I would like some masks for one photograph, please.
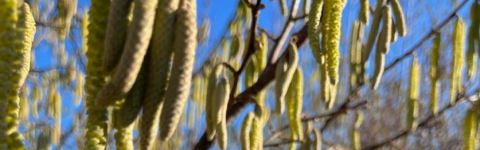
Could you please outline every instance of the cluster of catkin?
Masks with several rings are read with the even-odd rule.
[[[143,150],[152,149],[153,142],[157,135],[157,130],[160,130],[159,137],[161,141],[167,141],[174,133],[189,95],[195,54],[197,29],[196,22],[196,0],[113,0],[111,4],[107,1],[93,1],[90,10],[90,23],[88,29],[88,48],[87,80],[85,87],[87,94],[88,119],[85,145],[87,149],[104,149],[106,142],[105,138],[106,132],[106,108],[114,105],[113,125],[117,131],[115,135],[117,148],[122,149],[132,149],[132,127],[135,120],[140,119],[139,128],[140,143],[139,148]],[[108,76],[108,83],[105,83]]]
[[[18,131],[19,121],[19,110],[20,112],[19,95],[20,89],[23,85],[30,68],[30,53],[33,40],[36,29],[34,20],[28,5],[22,1],[14,0],[5,0],[0,2],[0,69],[0,80],[1,78],[0,88],[0,149],[21,150],[26,149],[22,141],[23,137],[21,133]]]

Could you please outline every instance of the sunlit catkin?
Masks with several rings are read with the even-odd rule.
[[[342,14],[345,4],[343,0],[325,0],[325,6],[324,10],[325,18],[323,22],[322,31],[324,34],[322,41],[322,47],[325,52],[327,56],[326,61],[328,65],[328,71],[329,79],[331,84],[336,85],[338,81],[338,72],[340,57],[340,52],[339,45],[340,47],[341,29],[341,22]]]
[[[362,51],[363,51],[362,60],[363,63],[366,63],[367,60],[375,43],[379,29],[380,22],[382,18],[382,9],[386,2],[386,0],[378,0],[377,3],[373,17],[372,24],[371,22],[370,30],[368,36],[367,43],[363,46]]]
[[[94,102],[95,97],[101,89],[105,83],[105,76],[101,68],[103,55],[105,33],[107,26],[107,21],[110,4],[110,1],[92,1],[90,7],[90,17],[83,20],[89,20],[87,39],[83,39],[84,41],[88,40],[87,47],[88,45],[88,50],[86,53],[87,60],[86,71],[86,82],[84,86],[86,94],[86,102],[88,119],[86,125],[87,130],[85,136],[85,141],[84,145],[85,149],[96,150],[105,150],[107,141],[106,139],[107,125],[106,121],[107,119],[107,112],[105,108],[96,108]]]
[[[228,104],[228,100],[230,93],[230,86],[227,78],[222,76],[214,92],[214,100],[215,102],[211,104],[214,106],[213,113],[213,120],[214,122],[217,126],[217,131],[218,129],[218,124],[223,121],[225,120],[227,106]]]
[[[288,16],[288,11],[287,0],[278,0],[279,5],[281,13],[284,17]]]
[[[148,65],[147,65],[145,61],[137,77],[135,83],[130,91],[126,97],[123,103],[114,114],[117,116],[113,116],[116,118],[114,124],[115,127],[126,128],[133,125],[134,121],[138,119],[137,118],[142,107],[142,103],[144,99],[145,95],[146,88],[145,83],[146,85],[146,74]]]
[[[463,69],[464,59],[463,55],[465,40],[465,24],[463,20],[459,17],[458,16],[457,23],[456,21],[453,37],[453,56],[451,64],[452,64],[451,84],[450,87],[450,103],[454,103],[456,99],[457,92],[460,91],[461,81],[461,73]]]
[[[112,77],[107,85],[100,91],[95,100],[96,107],[101,108],[106,107],[124,98],[131,89],[140,70],[149,44],[151,39],[155,14],[155,9],[157,5],[157,0],[135,0],[134,3],[133,18],[128,33],[123,53],[115,73]]]
[[[250,149],[253,150],[261,150],[263,147],[263,129],[265,124],[265,120],[264,119],[266,111],[262,106],[256,105],[255,108],[255,116],[252,122],[252,129],[250,133]]]
[[[283,114],[285,107],[284,109],[285,96],[287,92],[289,86],[291,82],[298,64],[298,55],[297,50],[298,50],[295,44],[296,43],[290,43],[287,49],[288,51],[288,60],[287,62],[286,57],[281,57],[276,67],[276,74],[275,79],[277,82],[275,88],[276,100],[276,113],[279,114]]]
[[[174,34],[175,35],[174,40],[173,48],[175,52],[169,84],[167,88],[165,100],[160,118],[161,121],[160,126],[160,141],[166,141],[171,137],[175,130],[188,98],[190,90],[191,78],[192,75],[195,56],[197,30],[196,19],[196,0],[185,0],[181,2],[178,10]]]
[[[464,145],[464,150],[474,150],[476,147],[476,140],[478,129],[478,121],[476,113],[478,108],[477,109],[478,102],[474,102],[473,107],[468,110],[467,110],[464,121],[463,137]]]
[[[370,14],[369,7],[370,7],[369,0],[360,0],[360,6],[359,21],[365,25],[369,25],[368,24]]]
[[[404,14],[402,8],[402,7],[398,1],[399,0],[391,0],[390,2],[393,10],[396,21],[396,26],[398,33],[398,35],[402,37],[406,35],[407,34],[407,30],[406,28]]]
[[[241,138],[240,136],[242,150],[250,150],[250,131],[252,124],[252,122],[255,116],[254,114],[250,112],[245,117],[242,124],[241,133]]]
[[[69,34],[70,30],[71,23],[73,18],[76,13],[77,9],[77,0],[57,0],[57,4],[56,6],[58,11],[59,23],[59,27],[60,47],[60,51],[64,51],[65,49],[65,41]]]
[[[223,66],[221,65],[216,65],[212,70],[210,73],[208,79],[209,77],[207,88],[207,96],[205,110],[206,110],[206,114],[207,134],[207,139],[210,141],[214,138],[215,134],[216,122],[215,124],[214,117],[214,110],[213,112],[215,101],[215,92],[214,92],[217,87],[217,79],[219,79]]]
[[[407,106],[406,125],[406,129],[410,131],[414,131],[416,128],[417,124],[415,120],[417,118],[418,112],[418,108],[417,99],[419,98],[420,86],[420,77],[421,69],[417,59],[415,55],[414,58],[412,62],[410,73],[411,73],[410,77],[409,90],[409,99],[407,99]]]
[[[314,143],[314,148],[315,146],[314,150],[321,150],[322,144],[322,138],[320,130],[314,129],[314,134],[315,138]]]
[[[438,80],[439,72],[438,73],[439,50],[441,42],[441,36],[440,34],[436,34],[436,37],[435,35],[433,46],[430,57],[431,61],[430,72],[430,76],[429,76],[431,81],[430,106],[432,110],[432,113],[434,114],[438,113],[437,112],[438,97],[438,93],[437,88],[439,84],[437,80]]]
[[[384,12],[382,16],[383,23],[382,24],[382,28],[380,33],[379,38],[377,42],[377,53],[380,52],[386,54],[389,52],[391,39],[392,35],[391,36],[392,24],[392,20],[390,16],[391,16],[391,10],[389,6],[387,5],[388,6],[384,6],[383,9]]]
[[[470,9],[470,13],[471,23],[468,32],[468,43],[467,56],[466,54],[467,60],[467,74],[468,80],[472,80],[476,73],[478,55],[476,54],[480,54],[480,53],[476,52],[475,45],[476,47],[476,42],[477,40],[479,47],[480,45],[480,35],[479,37],[480,21],[479,15],[480,11],[480,4],[477,3],[479,2],[474,2],[471,7]]]
[[[303,71],[299,68],[297,68],[295,72],[294,76],[287,92],[286,99],[287,108],[289,121],[290,121],[291,134],[295,135],[296,139],[302,140],[304,135],[303,134],[303,130],[301,124],[301,116],[303,101]]]
[[[322,16],[323,0],[312,0],[312,6],[311,10],[309,14],[308,31],[309,44],[312,50],[312,53],[318,64],[322,63],[320,61],[323,54],[322,53],[320,46],[320,42],[319,38],[320,34],[320,28],[319,28],[321,16]]]
[[[105,45],[103,61],[103,69],[106,73],[110,73],[116,66],[120,60],[123,50],[127,35],[128,31],[129,17],[130,10],[133,0],[113,0],[110,10],[108,20],[108,25],[106,33]]]
[[[383,76],[385,61],[385,54],[381,53],[382,52],[377,52],[375,55],[375,66],[372,78],[371,79],[371,88],[375,90],[378,86],[381,80],[382,74]]]
[[[147,87],[143,104],[139,135],[140,139],[140,150],[147,150],[152,149],[158,128],[161,110],[164,99],[169,76],[170,76],[172,56],[173,52],[172,48],[173,42],[173,34],[175,22],[175,12],[178,8],[179,0],[168,0],[164,1],[159,1],[155,15],[154,30],[151,41],[150,51],[146,61],[153,65],[149,65],[147,75],[146,73],[147,81],[146,85]]]
[[[357,114],[354,126],[353,133],[353,139],[352,144],[353,142],[353,148],[356,149],[361,149],[361,140],[360,133],[359,129],[363,121],[363,114],[361,112],[357,112]]]

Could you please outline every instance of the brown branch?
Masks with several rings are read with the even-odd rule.
[[[405,58],[413,54],[413,52],[421,46],[425,42],[430,38],[434,36],[438,31],[439,30],[445,26],[449,22],[454,18],[456,18],[456,16],[455,14],[470,0],[466,0],[464,1],[448,15],[448,18],[447,18],[436,27],[431,30],[427,35],[423,37],[421,41],[408,50],[404,55],[399,58],[395,59],[395,61],[389,65],[385,67],[385,70],[389,70],[390,69],[400,62]]]
[[[475,96],[479,91],[480,93],[480,88],[477,88],[474,93],[470,96],[466,96],[463,94],[459,95],[458,94],[454,103],[450,103],[442,108],[437,112],[437,114],[430,113],[427,117],[418,123],[417,129],[419,128],[426,127],[430,121],[431,121],[441,115],[447,110],[451,109],[452,108],[461,102],[466,99],[468,100],[469,98]],[[364,150],[371,150],[379,148],[396,140],[407,135],[415,131],[404,130],[401,132],[396,134],[396,135],[382,141],[378,143],[367,146],[361,149]]]
[[[276,143],[268,144],[262,146],[264,147],[280,147],[281,145],[293,143],[302,143],[302,141],[298,140],[286,140]]]

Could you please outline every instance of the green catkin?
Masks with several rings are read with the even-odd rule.
[[[116,118],[114,124],[115,127],[123,128],[127,128],[128,126],[132,126],[134,122],[137,118],[139,114],[142,107],[142,103],[145,97],[145,90],[146,92],[145,86],[146,82],[145,80],[146,76],[145,76],[147,71],[146,69],[148,66],[145,61],[137,77],[135,83],[130,91],[126,97],[123,103],[120,107],[116,112],[114,117]]]
[[[160,120],[160,141],[167,141],[173,134],[183,111],[189,95],[192,74],[195,56],[197,30],[196,19],[196,0],[184,0],[180,5],[178,10],[174,34],[175,35],[174,40],[173,48],[175,52],[169,84],[167,88],[164,106],[161,113]]]
[[[468,43],[467,56],[466,54],[467,60],[467,76],[469,80],[472,80],[476,73],[476,66],[478,57],[479,56],[474,53],[476,53],[475,46],[475,41],[476,41],[480,44],[479,30],[480,28],[480,18],[478,17],[478,13],[480,13],[480,4],[478,4],[478,0],[472,4],[470,11],[471,24],[469,28],[468,39]]]
[[[287,0],[278,0],[278,4],[279,2],[280,10],[283,17],[284,15],[284,17],[288,16]]]
[[[375,55],[375,66],[372,78],[371,79],[371,87],[374,91],[378,86],[382,77],[384,71],[385,59],[385,54],[381,53],[382,52],[377,52]]]
[[[325,61],[325,56],[322,56],[321,58],[320,71],[320,80],[321,94],[321,98],[325,103],[329,102],[331,98],[330,95],[330,90],[331,92],[330,86],[328,74],[328,69],[327,71],[328,66],[326,62]]]
[[[250,137],[250,131],[252,124],[252,122],[255,116],[254,114],[250,112],[245,117],[242,124],[241,133],[241,142],[242,150],[250,150],[250,140],[249,135]]]
[[[388,6],[384,6],[383,9],[384,12],[382,16],[383,23],[382,24],[382,28],[380,33],[379,38],[377,42],[377,53],[380,52],[384,53],[382,54],[387,54],[389,51],[391,39],[392,35],[390,34],[392,29],[392,21],[390,15],[391,17],[391,10],[389,6],[387,5]]]
[[[411,72],[409,87],[409,98],[407,104],[406,126],[406,129],[410,131],[414,131],[416,129],[417,125],[415,118],[417,118],[418,112],[418,107],[417,100],[419,96],[420,86],[420,76],[421,70],[420,66],[416,57],[414,55],[414,58],[412,62],[411,69],[410,74]]]
[[[266,120],[268,117],[266,110],[266,109],[261,106],[257,105],[255,107],[255,116],[252,122],[252,129],[250,133],[250,149],[255,150],[259,150],[263,149],[263,129],[266,123]]]
[[[302,144],[299,150],[309,150],[311,149],[311,145],[312,141],[310,137],[310,135],[313,130],[313,122],[311,121],[307,121],[305,124],[305,128],[304,132],[305,138],[305,143],[302,143]],[[321,134],[320,135],[321,137]]]
[[[312,0],[304,0],[303,7],[302,6],[303,11],[303,15],[304,13],[305,15],[309,13],[310,9],[311,3]],[[308,21],[308,18],[306,18],[307,20],[305,21]]]
[[[377,0],[377,6],[376,6],[373,18],[371,25],[370,30],[368,37],[367,42],[362,49],[363,53],[362,58],[362,60],[365,66],[366,61],[367,61],[373,47],[377,38],[377,35],[379,31],[379,28],[380,22],[382,18],[382,9],[386,2],[386,0]]]
[[[117,128],[117,130],[114,135],[116,147],[117,150],[134,150],[133,140],[132,139],[133,128],[133,124],[129,126],[124,128]]]
[[[321,64],[322,62],[320,61],[322,56],[323,56],[322,51],[320,47],[320,28],[319,28],[321,16],[322,16],[323,0],[312,0],[312,8],[309,14],[308,31],[309,44],[312,50],[312,53],[317,62],[317,63]]]
[[[112,72],[120,60],[123,50],[127,35],[129,22],[129,16],[130,10],[133,0],[113,0],[110,10],[108,20],[108,25],[106,33],[105,45],[103,61],[103,70],[107,73]]]
[[[288,116],[290,122],[291,134],[297,139],[302,140],[304,135],[303,134],[303,130],[301,124],[301,116],[303,101],[303,71],[299,68],[297,68],[295,72],[294,76],[287,92],[286,99],[287,106]]]
[[[476,114],[478,107],[477,109],[478,102],[474,102],[473,107],[468,110],[467,110],[464,121],[464,129],[463,136],[464,150],[474,150],[476,147],[476,140],[478,128],[478,119]]]
[[[457,22],[456,22],[453,36],[453,48],[452,69],[451,79],[450,92],[450,101],[452,104],[455,102],[457,93],[458,92],[460,91],[461,79],[461,73],[463,69],[463,62],[464,58],[463,55],[465,40],[464,33],[465,35],[465,25],[464,21],[460,18],[458,16]]]
[[[359,129],[363,121],[363,114],[360,112],[358,112],[357,115],[354,126],[353,133],[353,139],[352,144],[353,142],[353,148],[356,149],[361,149],[361,139]]]
[[[88,27],[89,21],[88,16],[88,12],[87,8],[85,8],[82,21],[81,28],[82,44],[82,53],[85,53],[87,50],[87,39],[86,41],[88,34]]]
[[[390,17],[391,23],[391,29],[390,36],[391,36],[390,40],[391,38],[390,42],[393,43],[397,41],[397,39],[398,39],[396,26],[397,26],[392,17]]]
[[[248,63],[247,67],[245,71],[244,81],[244,85],[245,87],[249,87],[253,85],[255,82],[258,75],[258,73],[256,71],[257,61],[255,57],[252,57],[250,61]]]
[[[206,110],[206,114],[207,134],[207,138],[209,141],[213,140],[213,139],[215,135],[215,129],[216,125],[214,119],[213,120],[214,114],[213,109],[214,109],[213,105],[215,104],[214,98],[215,96],[215,92],[217,83],[217,79],[219,78],[222,71],[223,67],[222,65],[216,65],[213,69],[208,78],[209,82],[208,81],[207,92],[207,96],[205,110]]]
[[[57,0],[57,4],[56,7],[57,7],[60,24],[59,32],[60,40],[60,51],[64,51],[65,49],[65,41],[69,34],[70,30],[71,22],[77,10],[77,0]]]
[[[288,57],[289,58],[288,63],[285,57],[281,57],[277,65],[276,69],[276,73],[275,80],[277,81],[277,85],[275,86],[276,102],[276,113],[280,115],[283,114],[285,107],[284,109],[285,96],[287,92],[289,86],[291,82],[298,64],[298,55],[297,50],[298,50],[295,44],[296,43],[290,43],[287,49],[289,54]],[[287,67],[285,69],[285,65],[286,63]],[[283,75],[278,75],[281,74]]]
[[[213,119],[214,119],[216,126],[216,130],[218,134],[218,139],[217,137],[219,147],[224,150],[227,148],[227,138],[228,136],[226,128],[226,114],[227,108],[230,92],[230,86],[227,78],[225,76],[220,79],[220,80],[214,93],[215,94],[214,113]]]
[[[354,24],[352,31],[351,37],[350,58],[350,67],[351,71],[350,76],[350,89],[351,89],[359,82],[361,75],[362,68],[361,61],[362,54],[361,51],[362,40],[363,36],[363,32],[364,24],[363,24],[358,21],[357,20]]]
[[[398,35],[402,37],[406,35],[407,34],[407,30],[406,28],[404,15],[402,7],[398,1],[399,0],[391,0],[390,2],[393,10],[396,21],[396,27],[398,31]]]
[[[369,0],[360,0],[360,6],[359,21],[365,25],[368,25],[369,18],[370,14],[369,7],[370,7],[369,2]]]
[[[314,142],[314,146],[315,146],[314,150],[321,150],[322,144],[322,139],[321,132],[319,130],[315,129],[314,132],[315,139]]]
[[[262,33],[261,32],[259,41],[261,46],[260,47],[255,55],[257,61],[256,70],[257,74],[260,75],[263,71],[265,68],[267,64],[267,60],[268,44],[268,38],[266,34],[267,33]],[[262,90],[262,91],[257,94],[257,103],[262,106],[264,105],[265,95],[265,91]]]
[[[322,40],[322,47],[325,52],[327,57],[326,61],[328,65],[328,73],[331,84],[336,85],[338,81],[338,72],[340,57],[340,50],[339,50],[341,34],[341,24],[342,12],[346,4],[345,4],[343,0],[325,0],[325,6],[324,13],[325,15],[324,26],[322,26],[322,33],[326,33]]]
[[[87,112],[88,117],[86,125],[87,130],[85,136],[85,141],[84,145],[85,149],[94,150],[105,150],[107,141],[106,139],[107,125],[107,112],[105,108],[96,108],[94,102],[95,97],[104,85],[105,83],[105,76],[101,68],[103,55],[105,33],[107,26],[108,15],[110,3],[111,2],[107,0],[101,1],[92,1],[90,8],[90,17],[84,18],[84,22],[86,19],[90,23],[83,23],[88,25],[88,34],[87,39],[83,39],[87,44],[89,50],[86,51],[87,62],[86,69],[86,82],[84,86],[85,87]],[[86,47],[84,47],[85,51]]]
[[[435,114],[437,113],[438,95],[437,87],[439,86],[438,77],[439,74],[438,69],[439,50],[441,42],[441,35],[439,34],[437,34],[434,39],[433,47],[431,53],[431,57],[430,55],[431,60],[430,75],[431,85],[430,106],[432,110],[432,113]]]
[[[140,130],[139,134],[140,140],[140,150],[150,150],[154,144],[154,140],[157,134],[161,110],[163,103],[169,76],[170,76],[172,56],[173,54],[172,48],[173,42],[173,33],[175,25],[175,12],[178,8],[179,0],[163,0],[158,2],[158,5],[155,17],[154,30],[151,41],[152,41],[147,61],[151,64],[159,64],[157,65],[150,65],[146,75],[148,81],[146,85],[147,86],[145,98],[142,108],[142,115],[140,121]]]
[[[139,72],[150,41],[153,30],[153,26],[155,13],[155,9],[157,5],[157,0],[135,0],[134,3],[133,18],[128,33],[127,38],[122,56],[117,66],[119,66],[107,85],[104,86],[95,99],[96,108],[102,108],[112,104],[124,98],[132,87]]]
[[[61,133],[61,123],[62,105],[62,99],[60,93],[56,92],[54,96],[53,102],[54,104],[54,113],[55,125],[53,129],[53,133],[52,138],[53,136],[52,140],[53,144],[58,145],[60,141]]]

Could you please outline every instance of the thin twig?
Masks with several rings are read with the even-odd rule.
[[[285,144],[296,143],[302,143],[302,141],[298,140],[286,140],[276,143],[268,144],[262,146],[264,147],[278,147]]]
[[[261,31],[259,32],[265,33],[265,34],[270,40],[275,41],[277,40],[277,37],[276,37],[267,31],[266,30],[266,29],[259,27],[257,28]]]

